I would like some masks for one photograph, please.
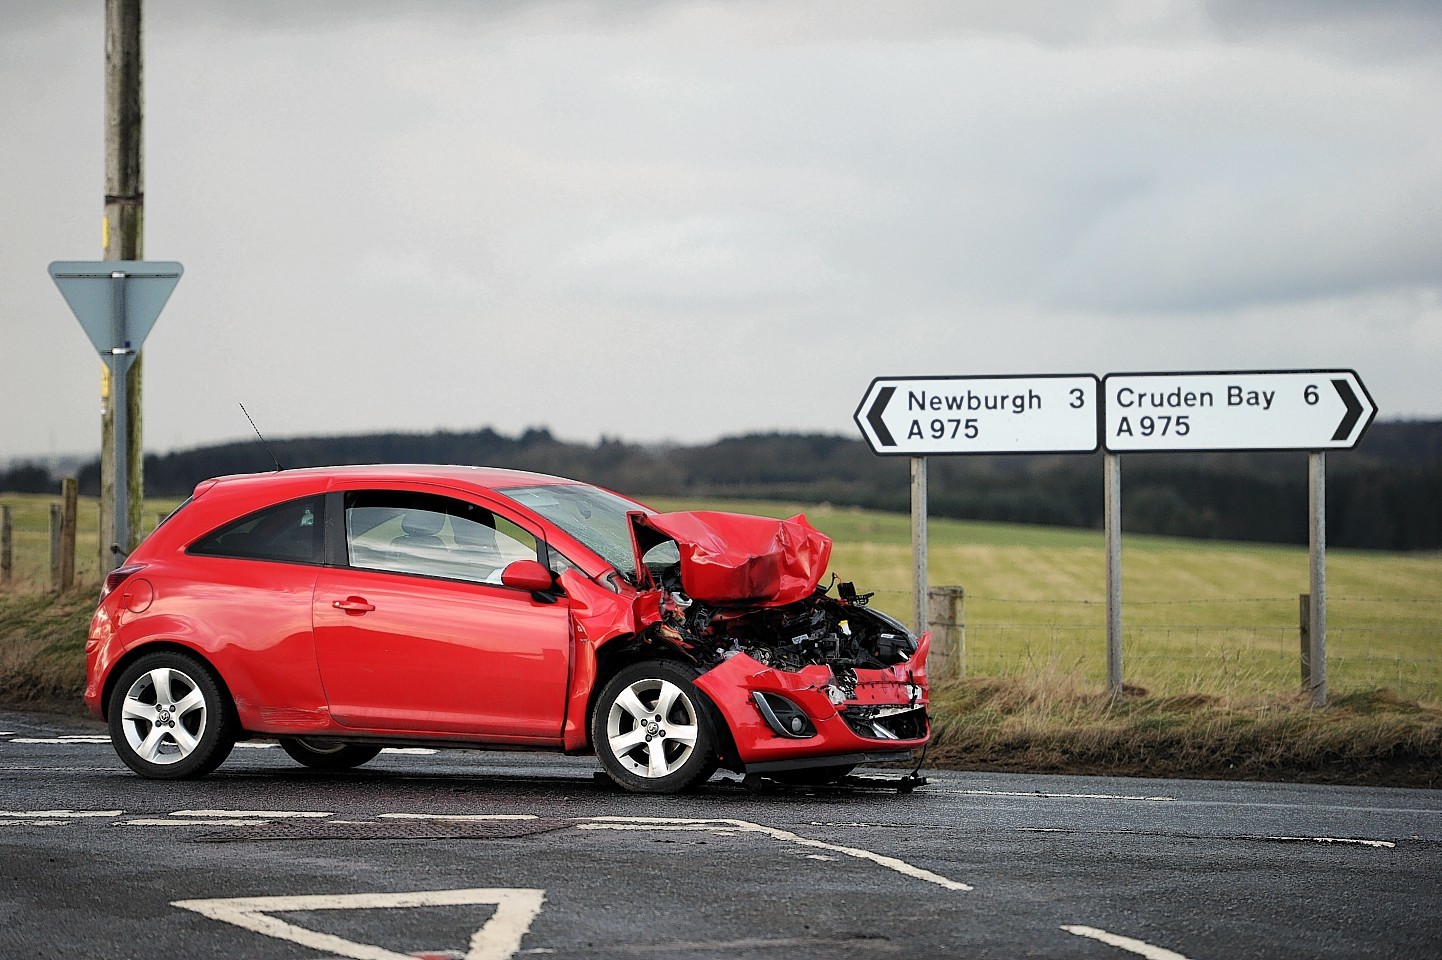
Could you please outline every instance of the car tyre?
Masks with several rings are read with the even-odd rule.
[[[288,737],[279,739],[280,745],[286,754],[303,765],[315,770],[331,772],[353,769],[371,760],[379,754],[381,747],[359,744],[354,744],[322,738],[294,738]]]
[[[209,774],[227,758],[235,743],[237,724],[228,698],[212,670],[199,659],[182,653],[167,651],[144,655],[124,670],[117,681],[109,706],[109,731],[116,754],[131,770],[148,779],[172,780],[198,778]]]
[[[687,665],[673,661],[646,661],[621,669],[603,688],[592,715],[592,742],[597,756],[611,778],[624,789],[638,793],[678,793],[706,781],[718,767],[716,727],[710,704],[693,684],[699,673]]]

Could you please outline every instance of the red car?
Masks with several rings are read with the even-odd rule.
[[[822,589],[832,542],[799,516],[786,521],[717,512],[658,513],[602,488],[541,474],[462,466],[364,466],[280,471],[207,480],[108,578],[87,639],[87,706],[108,724],[117,755],[142,777],[176,779],[206,775],[225,759],[238,738],[276,738],[291,757],[313,769],[342,770],[367,762],[385,746],[415,745],[594,752],[617,784],[636,792],[676,792],[706,780],[719,768],[800,782],[838,780],[860,762],[907,759],[928,740],[926,661],[929,640],[869,607],[848,582]]]

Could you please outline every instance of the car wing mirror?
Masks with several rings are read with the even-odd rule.
[[[501,578],[502,584],[509,587],[531,591],[538,601],[555,602],[555,596],[550,592],[554,585],[554,577],[548,569],[536,560],[523,559],[514,561],[504,568]]]

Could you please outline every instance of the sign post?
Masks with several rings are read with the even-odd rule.
[[[1269,372],[1108,374],[1104,379],[1105,405],[1105,447],[1112,452],[1151,451],[1346,450],[1356,445],[1378,411],[1356,372],[1314,370]]]
[[[1103,380],[1105,421],[1104,443],[1110,463],[1120,452],[1297,450],[1309,452],[1309,495],[1310,667],[1306,686],[1315,707],[1326,703],[1325,450],[1354,448],[1375,417],[1378,409],[1358,375],[1352,370],[1273,371],[1149,373],[1108,374]],[[1113,621],[1120,634],[1119,585],[1108,562],[1109,652]],[[1116,510],[1119,530],[1120,480],[1108,478],[1107,515]]]
[[[1089,374],[992,377],[919,377],[877,378],[871,383],[853,417],[875,454],[919,457],[933,455],[1090,452],[1098,450],[1098,377]]]
[[[1098,377],[1087,374],[978,377],[913,377],[877,378],[870,384],[854,414],[854,420],[874,452],[884,456],[909,456],[911,461],[914,615],[918,635],[926,629],[928,600],[927,457],[936,455],[1095,452],[1099,446]]]
[[[159,261],[52,261],[48,271],[108,369],[115,415],[114,472],[116,493],[114,500],[114,533],[117,550],[112,552],[112,568],[121,564],[130,536],[128,525],[128,487],[129,442],[126,422],[127,400],[127,376],[139,350],[184,271],[180,263]]]

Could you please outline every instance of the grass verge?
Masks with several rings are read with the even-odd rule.
[[[955,681],[933,689],[935,736],[925,764],[933,768],[1015,772],[1337,783],[1442,788],[1442,709],[1402,700],[1382,690],[1336,696],[1325,709],[1313,709],[1299,699],[1244,702],[1204,695],[1154,696],[1133,691],[1116,702],[1068,676]],[[60,594],[0,592],[0,705],[80,715],[84,678],[83,646],[96,597],[88,590]]]
[[[0,592],[0,703],[11,706],[79,714],[85,712],[82,697],[85,680],[84,646],[97,595],[88,589],[71,591],[61,594]]]
[[[1312,708],[1302,697],[1241,703],[1203,694],[1155,696],[1134,690],[1116,700],[1063,678],[1045,680],[991,679],[952,682],[933,688],[934,735],[926,766],[986,771],[1351,784],[1442,788],[1442,710],[1397,698],[1385,689],[1334,696],[1325,708]]]

